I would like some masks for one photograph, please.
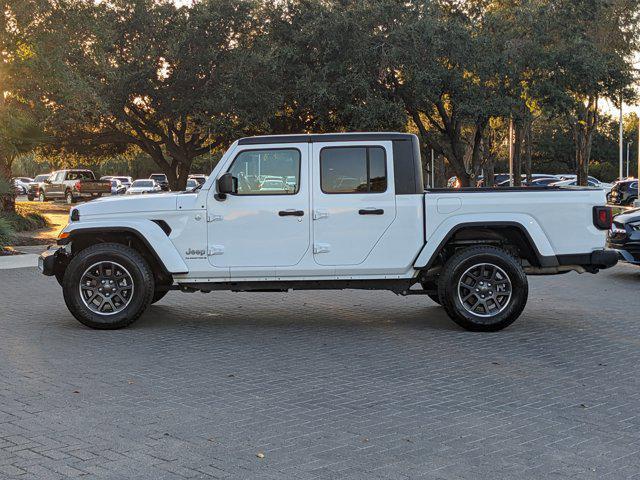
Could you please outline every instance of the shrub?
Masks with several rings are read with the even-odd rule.
[[[9,221],[4,217],[0,217],[0,247],[6,245],[11,244],[14,236],[14,230],[11,225]]]

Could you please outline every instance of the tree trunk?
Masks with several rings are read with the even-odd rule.
[[[488,119],[481,118],[476,121],[475,131],[473,140],[471,156],[471,186],[476,187],[478,183],[478,179],[481,173],[483,161],[483,149],[482,149],[485,130],[488,123]]]
[[[576,165],[577,184],[585,187],[588,183],[588,175],[593,133],[597,127],[598,117],[598,97],[591,96],[586,99],[586,103],[579,104],[572,126],[574,137]]]
[[[152,149],[143,148],[143,151],[150,155],[159,168],[162,173],[166,174],[170,189],[176,191],[182,191],[186,189],[186,185],[193,159],[185,156],[179,156],[177,155],[169,160],[160,148],[150,148]]]
[[[446,187],[447,181],[446,174],[446,170],[445,159],[443,155],[436,155],[434,160],[435,168],[434,176],[435,188],[442,188]]]
[[[514,120],[514,133],[513,156],[513,185],[518,187],[522,185],[522,150],[523,128],[523,122],[520,120]]]
[[[15,194],[13,188],[13,186],[10,181],[11,177],[11,171],[12,161],[6,158],[0,158],[0,182],[5,183],[4,187],[8,190],[5,194],[0,192],[0,213],[15,213]]]
[[[482,146],[483,168],[484,170],[483,187],[494,187],[495,164],[496,156],[493,150],[494,138],[491,133],[483,138]]]
[[[524,145],[524,168],[527,182],[530,183],[532,180],[532,126],[533,120],[529,114],[525,119],[524,130],[524,135],[523,139]]]

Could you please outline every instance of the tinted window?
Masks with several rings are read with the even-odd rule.
[[[271,195],[294,194],[299,191],[300,179],[300,167],[301,159],[300,152],[295,149],[271,149],[267,150],[246,150],[237,155],[228,171],[238,179],[238,195]]]
[[[88,171],[72,171],[67,173],[67,180],[93,180],[94,178],[92,172]]]
[[[376,193],[386,191],[387,186],[385,150],[381,147],[329,147],[321,150],[320,157],[321,185],[322,191],[326,193]]]
[[[133,182],[132,187],[153,187],[154,185],[153,181],[147,180],[140,180],[142,181],[137,181]]]

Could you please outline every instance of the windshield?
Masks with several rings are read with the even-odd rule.
[[[137,180],[133,182],[132,187],[152,187],[154,186],[154,182],[150,180]]]

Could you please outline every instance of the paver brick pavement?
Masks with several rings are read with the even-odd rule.
[[[522,317],[506,331],[490,334],[464,332],[448,320],[442,309],[423,296],[403,298],[386,292],[335,291],[331,292],[181,294],[173,291],[127,330],[95,332],[80,325],[66,310],[57,282],[31,269],[0,270],[0,478],[193,479],[415,479],[640,478],[640,270],[624,264],[596,275],[565,275],[531,278],[530,301]]]

